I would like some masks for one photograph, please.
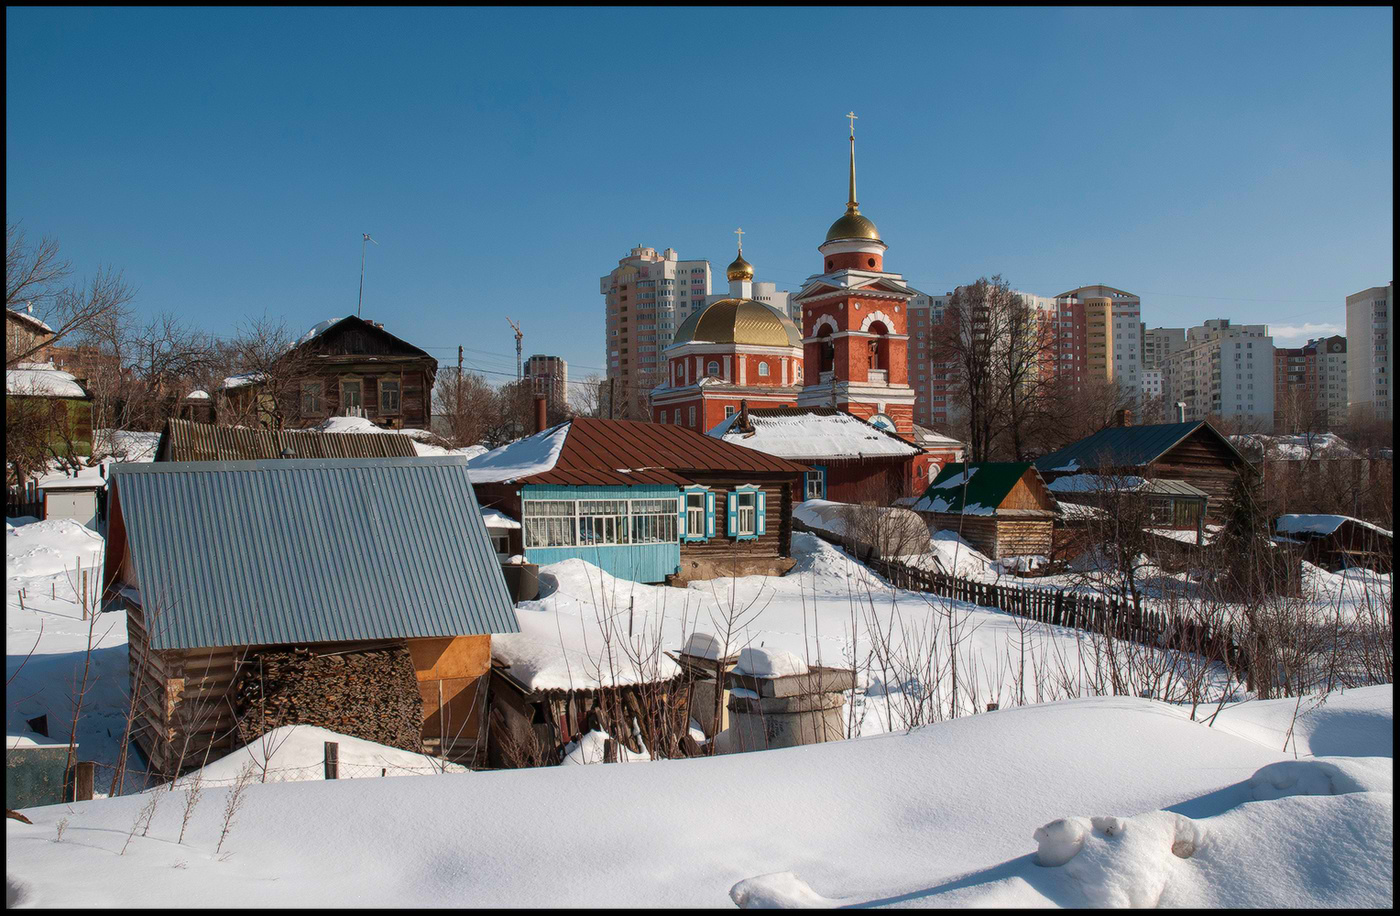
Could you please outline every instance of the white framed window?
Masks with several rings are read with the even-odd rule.
[[[708,376],[716,378],[720,377],[719,362],[712,360],[708,362],[706,373]]]
[[[757,368],[757,375],[760,377],[769,377],[769,364],[765,361],[759,361]]]
[[[728,418],[734,415],[736,411],[735,407],[732,405],[725,405],[725,418]]]
[[[342,411],[349,407],[363,407],[363,386],[361,380],[340,380],[340,407]]]
[[[400,411],[401,400],[400,396],[401,392],[400,381],[381,380],[379,384],[380,413],[396,413]]]
[[[756,535],[757,505],[757,491],[741,491],[736,494],[737,522],[736,534],[741,537]]]
[[[488,529],[496,553],[499,559],[506,560],[510,556],[509,549],[509,537],[508,532],[504,531]]]
[[[628,516],[628,500],[579,500],[578,505],[578,539],[580,546],[612,545],[629,543],[627,522]]]
[[[525,547],[548,547],[573,546],[577,543],[576,526],[576,500],[524,500],[522,504]]]
[[[631,543],[636,544],[673,543],[677,541],[677,512],[675,499],[631,499]]]
[[[321,381],[305,382],[301,385],[302,397],[301,412],[303,416],[319,416],[325,414],[325,403],[322,396],[323,388]]]
[[[686,490],[685,499],[685,508],[686,518],[685,529],[689,539],[700,539],[706,536],[707,527],[706,523],[707,501],[707,494],[705,490]]]
[[[696,426],[696,407],[692,406],[688,408],[688,417],[689,421],[688,425],[693,428]]]

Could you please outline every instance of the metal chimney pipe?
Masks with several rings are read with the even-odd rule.
[[[537,394],[534,399],[535,409],[535,432],[543,432],[547,426],[547,399],[545,395],[541,394]]]
[[[1176,422],[1184,424],[1185,420],[1186,406],[1184,402],[1179,401],[1175,403]]]

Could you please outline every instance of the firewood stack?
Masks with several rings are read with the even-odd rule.
[[[410,654],[404,645],[379,649],[319,655],[306,648],[264,651],[247,657],[236,678],[234,694],[241,743],[246,744],[281,725],[300,724],[317,726],[343,734],[415,752],[422,752],[423,704]]]

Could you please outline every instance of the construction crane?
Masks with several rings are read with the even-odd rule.
[[[517,382],[521,381],[522,377],[522,343],[523,335],[520,326],[507,317],[508,322],[514,331],[517,360]]]

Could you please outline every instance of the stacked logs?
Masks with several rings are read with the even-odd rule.
[[[307,648],[268,650],[250,655],[242,664],[235,682],[234,694],[240,741],[245,744],[282,725],[305,724],[415,752],[422,751],[423,704],[410,654],[404,645],[334,654],[316,654]]]

